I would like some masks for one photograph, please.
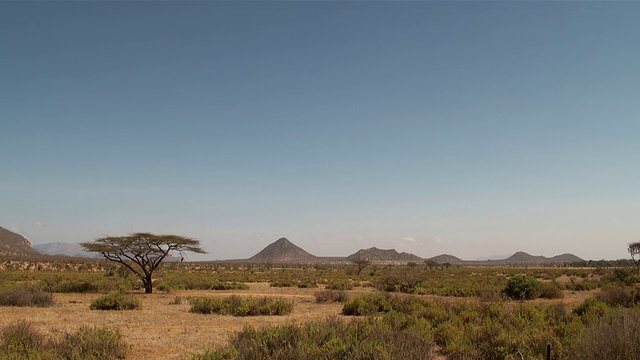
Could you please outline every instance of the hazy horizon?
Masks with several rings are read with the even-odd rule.
[[[640,2],[209,2],[0,2],[0,147],[1,187],[0,225],[26,237],[33,243],[90,241],[101,236],[145,232],[185,235],[199,240],[210,254],[190,260],[247,258],[282,236],[316,256],[343,256],[372,246],[429,257],[446,253],[468,260],[518,252],[547,256],[571,253],[585,259],[628,259],[627,243],[640,241],[640,168],[640,112],[640,50],[635,44],[640,33]]]

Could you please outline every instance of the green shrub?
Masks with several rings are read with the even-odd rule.
[[[25,306],[42,307],[51,306],[54,302],[51,294],[36,288],[16,288],[14,289],[0,293],[0,306],[17,306],[21,307]]]
[[[587,299],[577,307],[573,311],[573,313],[583,319],[583,321],[587,322],[594,318],[599,318],[603,316],[609,309],[607,304],[599,300],[592,298]]]
[[[276,299],[268,297],[255,298],[251,297],[247,298],[243,298],[238,296],[232,296],[224,298],[202,297],[195,297],[187,298],[191,306],[190,312],[205,314],[218,314],[238,316],[278,315],[285,315],[291,313],[293,306],[293,301],[281,299]]]
[[[387,316],[381,319],[371,318],[347,322],[333,317],[320,321],[271,327],[258,330],[252,327],[246,327],[231,338],[229,347],[194,356],[197,360],[229,359],[253,359],[257,360],[276,359],[420,359],[434,359],[434,344],[430,334],[430,328],[428,323],[405,316],[396,314]]]
[[[108,294],[99,297],[93,300],[90,305],[90,310],[133,310],[141,308],[141,301],[134,297],[126,294],[120,291],[115,291]]]
[[[53,291],[59,293],[94,293],[98,291],[98,286],[92,282],[84,280],[82,281],[67,280],[63,280],[53,287]]]
[[[326,290],[322,291],[318,291],[314,293],[315,297],[317,303],[338,302],[346,302],[348,299],[347,293],[345,291]]]
[[[354,288],[353,283],[347,280],[332,280],[327,284],[326,289],[333,290],[350,290]]]
[[[371,293],[373,294],[368,294],[357,297],[346,302],[343,306],[342,314],[347,315],[357,316],[364,315],[371,315],[380,312],[388,312],[391,308],[389,302],[391,296],[379,293]]]
[[[57,352],[63,359],[85,359],[90,360],[113,359],[124,359],[127,351],[127,346],[123,341],[119,330],[115,329],[82,326],[75,334],[66,334],[64,338],[56,347]]]
[[[507,285],[504,291],[506,295],[515,300],[534,299],[538,297],[542,291],[542,285],[539,281],[534,278],[530,276],[522,275],[517,275],[512,277],[508,280]]]
[[[3,328],[1,334],[0,355],[7,355],[22,356],[27,359],[30,356],[36,358],[43,357],[47,346],[47,342],[44,336],[38,331],[34,327],[31,323],[25,320],[18,320],[18,321],[7,325]]]
[[[117,329],[82,327],[74,334],[65,334],[59,340],[46,338],[43,334],[36,330],[30,322],[21,320],[7,325],[2,329],[0,347],[0,358],[20,360],[101,360],[124,359],[128,348]]]

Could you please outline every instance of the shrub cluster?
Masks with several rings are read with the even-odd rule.
[[[30,322],[22,320],[5,326],[2,330],[0,341],[0,358],[6,359],[53,360],[81,359],[98,360],[124,359],[127,351],[127,345],[122,339],[120,332],[116,329],[83,326],[76,333],[68,333],[58,340],[47,338],[35,328]]]
[[[45,307],[53,305],[54,301],[52,295],[37,288],[16,288],[11,290],[2,292],[0,294],[0,306],[20,306]]]
[[[293,306],[293,301],[264,297],[256,298],[252,297],[244,298],[235,295],[227,297],[195,297],[187,298],[191,306],[190,312],[205,314],[218,314],[238,316],[280,315],[285,315],[291,313]]]
[[[537,298],[541,294],[543,289],[543,285],[537,280],[533,277],[525,275],[517,275],[512,277],[508,280],[506,288],[504,290],[505,294],[512,299],[517,300],[528,300]]]
[[[315,297],[317,303],[338,302],[345,302],[348,300],[348,296],[345,291],[327,290],[319,291],[314,293]]]
[[[401,315],[427,322],[431,330],[427,333],[441,349],[442,354],[453,359],[511,359],[519,353],[526,358],[539,358],[543,356],[545,343],[551,343],[555,352],[561,357],[565,355],[567,350],[566,345],[588,322],[587,318],[594,316],[568,312],[562,304],[555,305],[519,304],[500,302],[492,303],[450,302],[431,300],[415,296],[391,296],[387,294],[373,293],[354,298],[343,305],[343,315],[364,315],[380,317],[381,312],[383,317]],[[585,313],[593,314],[588,309]]]
[[[115,291],[99,297],[93,300],[90,305],[90,310],[133,310],[141,308],[141,301],[137,298],[126,294],[120,291]]]
[[[325,320],[301,324],[292,324],[267,328],[259,330],[251,327],[246,327],[231,338],[229,347],[196,355],[194,359],[201,360],[224,359],[335,359],[421,359],[428,360],[434,358],[434,344],[425,333],[429,331],[428,323],[405,316],[389,317],[378,319],[372,317],[361,321],[343,321],[331,316]]]

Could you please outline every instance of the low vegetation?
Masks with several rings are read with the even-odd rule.
[[[0,358],[18,360],[64,360],[75,359],[98,360],[125,359],[128,347],[122,338],[120,333],[117,329],[83,326],[74,333],[68,333],[59,338],[51,338],[44,335],[34,327],[32,323],[22,320],[6,325],[2,330],[0,338]]]
[[[217,314],[239,316],[279,315],[285,315],[291,313],[293,306],[293,301],[268,297],[261,297],[257,298],[253,297],[244,298],[237,296],[230,296],[228,297],[192,297],[187,300],[191,306],[190,312],[205,314]]]
[[[248,326],[231,338],[229,347],[206,352],[193,358],[198,360],[219,359],[372,359],[434,359],[434,342],[423,334],[427,330],[424,322],[415,321],[405,316],[396,318],[388,317],[377,319],[372,317],[361,321],[343,321],[333,317],[320,321],[301,324],[292,324],[267,328],[258,330]]]
[[[640,314],[640,277],[634,267],[612,267],[608,264],[590,268],[554,267],[447,267],[416,263],[409,266],[369,265],[358,273],[354,266],[315,265],[286,267],[269,264],[178,263],[165,263],[154,274],[155,288],[166,293],[155,295],[158,304],[172,305],[171,312],[251,316],[292,314],[291,319],[245,319],[246,323],[260,324],[231,335],[228,345],[193,356],[197,359],[310,359],[314,358],[439,359],[543,359],[546,343],[552,344],[553,358],[560,360],[602,358],[631,359],[638,353]],[[83,308],[117,310],[140,308],[142,287],[140,279],[113,265],[96,263],[49,266],[28,266],[3,263],[5,269],[0,274],[0,306],[49,306],[59,297],[84,303]],[[69,335],[57,333],[55,339],[29,333],[33,326],[23,326],[26,330],[24,341],[15,341],[15,330],[2,331],[3,340],[0,359],[90,358],[95,355],[64,355],[61,342],[72,337],[89,337],[101,343],[120,334],[106,328],[100,337],[96,329],[83,328]],[[300,312],[292,313],[294,302],[277,297],[282,292],[293,294],[297,307],[314,310],[300,322]],[[234,292],[226,296],[191,296],[220,290]],[[103,295],[58,295],[58,293],[99,293]],[[339,311],[336,303],[342,303],[342,317],[335,317]],[[66,347],[74,350],[70,339]],[[271,322],[286,325],[268,326]],[[552,299],[531,301],[537,298]]]
[[[332,290],[328,290],[318,291],[314,293],[315,298],[317,303],[338,302],[342,303],[348,301],[348,296],[346,292],[341,290],[335,291],[337,290]]]
[[[8,291],[0,292],[0,306],[20,306],[43,307],[54,305],[52,294],[43,291],[37,288],[15,288]]]

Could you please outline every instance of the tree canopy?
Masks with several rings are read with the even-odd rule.
[[[158,267],[165,258],[173,253],[179,253],[184,260],[184,252],[207,253],[202,249],[198,240],[176,235],[157,235],[149,233],[135,233],[127,236],[111,236],[99,238],[92,242],[81,243],[80,246],[89,252],[94,252],[102,254],[107,260],[116,262],[122,264],[135,274],[142,280],[146,293],[152,293],[153,288],[152,281],[152,274]]]

